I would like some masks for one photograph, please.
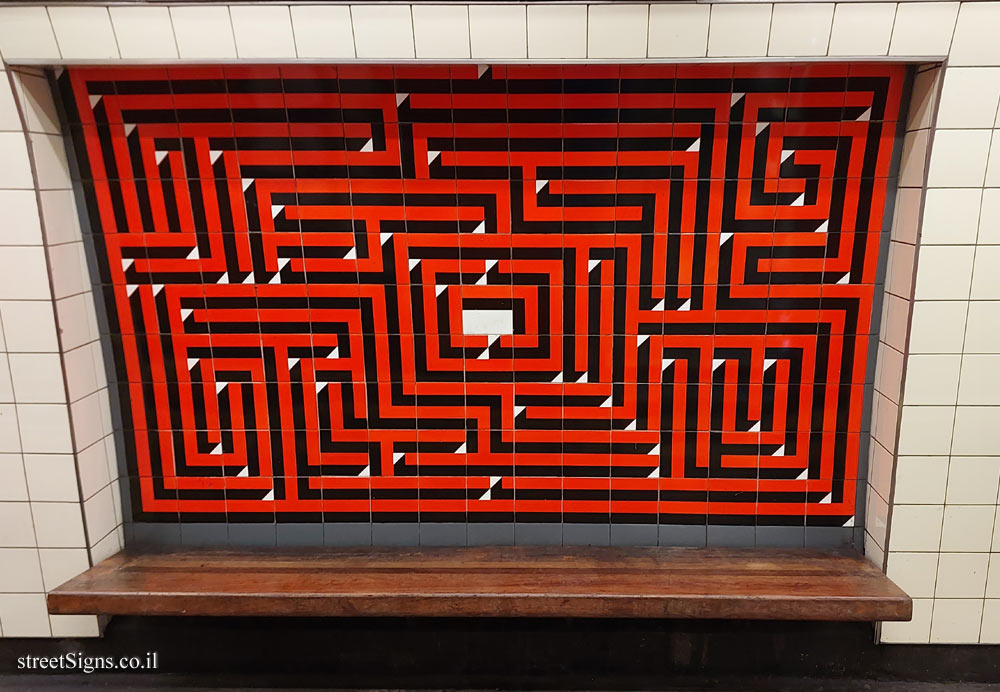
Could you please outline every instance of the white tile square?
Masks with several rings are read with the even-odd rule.
[[[903,406],[899,434],[898,451],[899,455],[946,455],[950,452],[951,436],[955,407],[947,406]]]
[[[985,179],[986,166],[991,137],[991,130],[939,130],[935,134],[926,181],[929,187],[982,187]]]
[[[881,623],[881,632],[880,641],[884,643],[928,643],[930,634],[931,617],[934,600],[927,598],[913,598],[913,614],[911,620],[907,622],[887,622]]]
[[[873,490],[884,498],[889,498],[891,494],[892,482],[894,470],[894,460],[892,455],[880,444],[872,438],[869,448],[868,480]]]
[[[973,301],[968,303],[968,320],[965,332],[964,352],[968,354],[985,353],[995,354],[1000,353],[1000,301]],[[943,324],[942,329],[947,328]]]
[[[522,59],[527,57],[526,8],[522,5],[469,5],[469,11],[472,57],[476,59]]]
[[[942,504],[945,499],[948,476],[948,456],[898,456],[896,464],[896,481],[893,499],[895,505],[912,504]]]
[[[23,450],[28,453],[72,453],[68,410],[65,404],[20,404],[16,405],[18,422]]]
[[[923,245],[948,245],[975,244],[977,240],[982,194],[982,190],[977,188],[931,188],[926,191],[923,224],[922,222],[920,240]]]
[[[0,7],[0,54],[7,62],[22,59],[57,60],[61,57],[45,6],[25,6],[23,7]]]
[[[996,504],[1000,493],[1000,456],[988,457],[968,457],[952,456],[949,463],[948,484],[946,501],[949,505],[958,504]]]
[[[354,40],[350,8],[344,5],[292,5],[290,10],[297,51],[299,58],[313,59],[320,58],[355,58]]]
[[[880,331],[881,339],[898,351],[905,351],[909,316],[910,302],[903,298],[889,294],[884,297],[882,321]]]
[[[69,167],[66,157],[65,143],[61,135],[52,135],[37,133],[30,133],[29,137],[39,189],[45,190],[60,189],[70,189],[72,185]]]
[[[530,4],[527,8],[527,23],[528,57],[532,59],[566,59],[587,57],[587,48],[588,14],[586,5]]]
[[[87,271],[83,242],[76,242],[59,245],[49,248],[48,256],[52,271],[52,285],[55,299],[86,292],[90,289],[90,283]]]
[[[100,348],[97,343],[87,345],[65,352],[63,356],[67,386],[70,401],[76,401],[97,391],[101,388],[95,368],[94,348]]]
[[[771,5],[762,3],[746,4],[712,4],[708,46],[708,56],[715,57],[763,56],[767,54],[771,15]]]
[[[962,359],[961,376],[961,383],[959,388],[958,403],[963,406],[980,405],[1000,405],[1000,393],[997,389],[1000,385],[1000,355],[988,354],[968,354]]]
[[[36,542],[30,506],[29,502],[0,502],[0,546],[9,547],[34,547]]]
[[[297,57],[289,9],[287,5],[234,5],[229,6],[237,52],[240,58],[258,59],[269,58],[289,59]]]
[[[602,59],[646,58],[648,28],[649,4],[620,4],[588,5],[588,57]]]
[[[3,564],[3,568],[0,572],[0,593],[38,593],[44,590],[37,548],[0,548],[0,564]]]
[[[5,221],[4,229],[0,236],[0,245],[29,245],[38,246],[42,245],[42,235],[37,200],[34,192],[29,190],[0,190],[0,211]]]
[[[86,59],[91,60],[117,59],[119,55],[118,48],[107,7],[87,6],[53,5],[48,8],[50,19],[63,59],[70,60]]]
[[[889,552],[903,551],[922,552],[935,552],[939,549],[944,508],[940,505],[898,505],[893,508],[892,526],[889,538]]]
[[[993,2],[975,3],[965,2],[962,6],[955,29],[952,41],[949,61],[951,65],[1000,65],[1000,45],[997,41],[996,28],[1000,23],[1000,6]]]
[[[61,360],[58,354],[10,354],[9,359],[15,398],[18,403],[65,403],[65,386],[63,381]]]
[[[886,542],[886,533],[888,525],[888,506],[886,500],[873,491],[869,485],[866,507],[865,526],[866,531],[871,534],[874,541],[881,546],[885,546]]]
[[[4,453],[0,455],[0,501],[28,501],[26,480],[22,458],[20,454]]]
[[[25,139],[23,134],[19,132],[0,132],[0,159],[5,163],[0,168],[0,189],[33,190],[35,185]]]
[[[881,394],[876,394],[872,436],[890,452],[895,452],[897,443],[896,436],[899,411],[899,406]]]
[[[972,276],[971,289],[971,296],[973,300],[995,300],[1000,299],[1000,274],[997,270],[1000,265],[1000,246],[981,246],[976,248],[975,265]]]
[[[949,505],[944,508],[944,518],[941,539],[941,552],[990,552],[996,509],[995,505]]]
[[[984,598],[986,583],[989,553],[940,553],[935,593],[936,598]]]
[[[883,548],[877,544],[869,533],[865,530],[864,537],[864,555],[868,562],[876,566],[879,570],[883,569],[885,554]]]
[[[987,644],[1000,644],[1000,598],[985,599],[982,626],[980,636],[980,643]]]
[[[912,354],[907,361],[906,379],[904,391],[904,404],[923,405],[954,405],[957,399],[959,380],[959,372],[962,365],[962,357],[958,355],[920,355]]]
[[[50,591],[61,585],[72,578],[87,570],[90,566],[86,549],[57,548],[53,549],[42,549],[38,551],[41,567],[41,572],[46,592]]]
[[[41,209],[41,217],[44,223],[46,240],[49,245],[57,245],[82,240],[82,235],[78,209],[73,190],[46,190],[39,193]]]
[[[81,638],[85,637],[94,638],[101,636],[99,617],[91,615],[53,615],[49,615],[51,624],[52,636],[63,638]]]
[[[978,643],[983,611],[984,602],[983,598],[973,599],[945,599],[939,598],[935,600],[930,639],[931,643]]]
[[[937,128],[991,128],[994,124],[1000,99],[1000,67],[975,68],[971,67],[949,67],[945,72],[937,120]]]
[[[0,403],[13,403],[15,400],[12,379],[11,381],[10,368],[8,354],[0,354]]]
[[[919,71],[914,78],[913,88],[906,125],[907,131],[929,128],[933,126],[940,86],[939,81],[943,76],[943,69],[939,67],[927,70]]]
[[[122,59],[130,60],[170,60],[179,57],[168,7],[140,6],[110,6],[109,11]]]
[[[1000,407],[990,406],[958,406],[956,410],[954,428],[954,437],[951,454],[968,456],[983,455],[994,455],[1000,447]]]
[[[228,6],[171,6],[169,9],[180,59],[235,59],[237,56],[230,14]]]
[[[921,248],[917,264],[915,291],[915,300],[935,299],[940,300],[968,300],[973,270],[973,260],[976,250],[975,246],[928,246]]]
[[[111,477],[109,473],[109,463],[106,445],[102,442],[98,442],[79,452],[77,456],[77,462],[81,491],[84,499],[88,499],[111,482]]]
[[[87,294],[81,294],[56,301],[56,310],[58,314],[63,346],[66,349],[72,349],[97,339],[99,335],[91,296]],[[7,304],[0,302],[0,307]]]
[[[886,290],[893,294],[904,298],[908,300],[912,294],[914,277],[915,245],[892,241],[890,245],[886,276]]]
[[[912,598],[934,598],[935,585],[938,563],[938,553],[930,552],[891,552],[888,558],[886,575]]]
[[[834,11],[834,3],[775,3],[772,12],[768,50],[768,56],[818,56],[827,54]]]
[[[919,188],[923,186],[925,181],[925,167],[928,148],[930,141],[929,130],[919,130],[912,132],[907,132],[904,136],[900,168],[899,187],[904,188]]]
[[[883,2],[863,3],[836,3],[828,54],[832,56],[879,56],[887,54],[896,10],[896,3]]]
[[[49,300],[51,296],[48,279],[48,271],[43,247],[9,247],[0,252],[0,299]]]
[[[469,29],[468,7],[464,5],[430,5],[416,4],[412,6],[414,40],[417,58],[426,59],[467,59],[471,57]],[[571,37],[574,31],[571,24],[566,27],[566,36]],[[580,7],[584,14],[586,8]]]
[[[21,447],[20,436],[18,425],[16,410],[16,406],[12,404],[0,404],[0,453],[21,453]]]
[[[114,498],[110,484],[84,502],[84,514],[89,538],[91,542],[95,543],[102,539],[114,530],[116,526],[116,517],[114,507]]]
[[[51,636],[48,613],[43,593],[35,594],[0,594],[0,629],[5,637],[47,637]]]
[[[707,55],[707,48],[711,5],[703,4],[651,4],[649,11],[649,31],[647,53],[648,57],[703,57]]]
[[[988,573],[986,585],[986,590],[985,594],[987,598],[1000,598],[1000,553],[995,552],[989,555]]]
[[[982,202],[979,221],[978,242],[982,244],[1000,244],[1000,189],[988,189],[983,190]]]
[[[3,325],[7,350],[14,352],[58,352],[58,344],[56,336],[55,321],[51,302],[47,300],[14,301],[0,301],[0,319]]]
[[[90,549],[91,559],[95,565],[122,550],[124,544],[121,536],[117,530],[109,534],[101,540],[94,546]]]
[[[904,56],[946,56],[948,52],[959,6],[959,2],[922,2],[918,3],[900,2],[897,7],[889,51],[889,55]]]
[[[0,85],[0,132],[18,132],[23,131],[23,126],[21,121],[21,117],[14,99],[14,92],[9,86],[7,82],[2,82]]]
[[[928,353],[963,353],[963,334],[966,329],[966,314],[974,304],[963,301],[914,301],[909,344],[911,354]],[[1000,329],[997,330],[997,344],[1000,348]],[[966,336],[965,350],[968,351],[968,336]],[[1000,318],[1000,304],[998,304],[998,318]],[[972,329],[971,319],[968,327]]]
[[[875,384],[875,389],[891,401],[899,404],[902,385],[903,365],[903,355],[885,343],[880,343],[878,349],[878,359]]]
[[[80,500],[77,482],[77,474],[73,456],[68,454],[58,455],[46,455],[26,454],[23,461],[28,485],[29,496],[32,502],[76,502]]]
[[[49,134],[60,134],[61,130],[58,115],[52,95],[52,90],[46,78],[23,72],[14,72],[19,97],[29,132],[33,132]]]
[[[86,547],[83,520],[79,503],[75,502],[32,502],[31,506],[38,546],[42,548],[79,548]]]
[[[410,5],[351,5],[356,53],[359,59],[392,58],[414,58],[414,40]]]
[[[985,177],[985,185],[988,187],[996,187],[1000,186],[1000,130],[992,130],[993,135],[991,139]]]

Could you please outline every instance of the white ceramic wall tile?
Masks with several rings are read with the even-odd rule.
[[[0,403],[14,403],[14,394],[13,383],[11,377],[9,359],[8,354],[0,354]]]
[[[80,241],[82,237],[76,199],[72,190],[46,190],[39,193],[42,220],[45,228],[45,236],[47,244],[52,245]]]
[[[15,71],[14,75],[20,102],[29,132],[52,134],[61,134],[59,118],[52,95],[52,90],[47,78]]]
[[[357,57],[363,59],[390,58],[414,58],[413,24],[409,5],[352,5],[351,9],[356,53]]]
[[[46,8],[37,6],[29,7],[0,7],[0,55],[7,61],[22,59],[50,59],[54,56],[59,56],[59,51]]]
[[[228,6],[173,6],[169,8],[178,51],[181,59],[233,59],[237,57],[230,14]]]
[[[887,54],[896,10],[896,3],[849,3],[836,3],[828,54],[832,56],[879,56]]]
[[[914,271],[915,255],[916,249],[914,245],[892,241],[890,245],[887,267],[885,289],[890,293],[908,300],[912,294]]]
[[[989,553],[941,553],[939,559],[935,591],[935,598],[984,598],[986,584],[987,570],[989,557]]]
[[[10,300],[12,301],[0,301],[0,321],[5,326],[6,348],[12,352],[58,352],[58,344],[56,336],[55,321],[50,301]]]
[[[38,550],[33,548],[0,548],[0,562],[4,567],[0,572],[0,593],[37,592],[43,591],[42,575],[39,564]]]
[[[980,214],[978,242],[982,244],[1000,244],[1000,189],[984,189]]]
[[[918,72],[914,80],[906,126],[908,131],[932,127],[941,84],[942,68],[938,67],[933,69]]]
[[[942,552],[990,552],[996,511],[996,505],[949,505],[944,508],[944,516],[940,547]]]
[[[24,454],[24,466],[30,500],[34,502],[79,502],[80,498],[77,483],[77,477],[73,454],[53,455]]]
[[[230,12],[238,57],[253,59],[276,58],[290,59],[296,57],[295,41],[293,35],[289,7],[284,5],[271,5],[258,4],[254,5],[230,5]]]
[[[532,59],[566,59],[587,57],[588,14],[586,5],[532,4],[527,6],[527,35],[528,57]]]
[[[768,56],[813,56],[826,55],[830,39],[834,8],[833,3],[778,3],[774,5],[771,20]]]
[[[65,150],[65,145],[61,136],[43,134],[39,133],[30,133],[29,140],[39,189],[47,190],[60,189],[69,189],[71,185],[70,173]]]
[[[1000,3],[992,2],[964,2],[955,29],[949,61],[951,65],[1000,65],[1000,43],[998,43],[995,29],[1000,21]]]
[[[5,80],[6,75],[0,72],[0,132],[17,132],[22,131],[22,127],[21,117],[14,96],[14,91],[10,88],[7,80]]]
[[[7,501],[28,501],[27,488],[22,457],[18,454],[5,453],[0,455],[0,502]]]
[[[55,5],[47,8],[63,60],[105,60],[119,58],[119,52],[108,9],[100,6],[83,6]]]
[[[82,450],[77,453],[77,463],[79,471],[79,481],[83,499],[88,499],[111,482],[106,447],[103,442],[98,442]]]
[[[768,4],[712,4],[708,48],[708,55],[712,57],[726,57],[759,56],[765,55],[767,51],[772,6]]]
[[[991,139],[990,147],[985,178],[985,185],[988,187],[996,187],[1000,186],[1000,136],[998,136],[999,130],[992,130],[993,135]]]
[[[31,502],[31,511],[34,522],[34,528],[39,548],[77,548],[86,547],[83,519],[81,512],[81,505],[77,502]]]
[[[973,301],[968,304],[968,323],[965,331],[964,352],[969,354],[984,353],[1000,353],[1000,301]]]
[[[877,366],[875,384],[875,389],[893,402],[899,403],[902,384],[903,364],[903,354],[884,343],[879,345],[877,357]]]
[[[930,598],[934,596],[939,554],[935,552],[891,552],[888,557],[886,574],[891,579],[912,598]]]
[[[648,57],[704,57],[707,53],[707,46],[711,6],[706,4],[651,4],[649,11],[649,31],[647,53]]]
[[[997,504],[1000,487],[1000,456],[988,457],[964,457],[954,456],[950,458],[948,475],[946,503],[950,505],[957,504]]]
[[[945,499],[949,466],[947,456],[899,456],[896,462],[896,475],[894,501],[895,505],[918,504],[942,504]]]
[[[904,56],[946,56],[948,52],[959,7],[959,2],[900,2],[897,8],[889,51],[889,55]]]
[[[470,5],[469,10],[472,57],[478,59],[510,59],[527,58],[526,10],[524,6],[512,5]]]
[[[937,128],[992,128],[996,119],[998,102],[1000,98],[1000,67],[993,68],[951,67],[946,70],[940,99],[937,121]]]
[[[37,545],[30,506],[28,502],[0,502],[0,545],[7,547],[33,547]]]
[[[972,246],[928,246],[921,248],[917,265],[915,295],[915,300],[968,300],[969,294],[973,263],[976,248]]]
[[[96,564],[110,557],[118,552],[122,549],[124,544],[121,536],[117,531],[111,533],[96,543],[90,550],[91,560]]]
[[[27,144],[23,134],[14,132],[0,132],[0,161],[4,161],[4,165],[0,167],[0,189],[12,189],[29,190],[34,188],[34,181],[28,154]]]
[[[297,51],[299,58],[311,59],[330,58],[355,58],[354,40],[350,8],[344,5],[293,5],[290,10]]]
[[[51,635],[48,612],[46,607],[44,594],[0,594],[0,629],[5,637],[47,637]]]
[[[1000,407],[990,406],[958,406],[955,411],[954,436],[951,453],[957,455],[995,455],[1000,447]]]
[[[41,225],[38,210],[38,204],[35,193],[30,190],[0,190],[0,206],[5,222],[3,231],[0,235],[0,245],[42,245]]]
[[[945,455],[949,453],[955,408],[950,406],[902,406],[898,445],[898,452],[902,455],[924,454],[929,455]]]
[[[644,4],[616,4],[588,5],[588,57],[600,59],[619,58],[641,58],[646,57],[648,31],[648,22],[649,6]]]
[[[42,576],[45,590],[49,591],[59,586],[90,567],[86,549],[42,549],[38,551]]]
[[[66,401],[60,356],[56,354],[10,354],[9,359],[11,375],[16,401],[20,403],[61,403]]]
[[[45,300],[50,299],[51,295],[48,281],[44,250],[40,247],[9,247],[0,252],[0,299],[20,299]]]
[[[924,599],[913,598],[913,614],[911,620],[907,622],[886,622],[881,624],[881,641],[887,643],[928,643],[930,635],[931,618],[934,600],[929,598]]]
[[[85,294],[78,295],[56,301],[56,309],[59,319],[63,348],[72,349],[92,341],[99,337],[96,322],[88,312],[88,302],[90,298]],[[6,304],[0,301],[0,306]]]
[[[909,346],[911,354],[930,353],[961,353],[963,349],[963,335],[966,329],[966,313],[971,312],[970,305],[976,305],[961,301],[915,301],[913,305]],[[1000,329],[998,329],[996,344],[1000,347]],[[968,353],[968,337],[965,337],[965,348]],[[1000,314],[1000,303],[996,309]],[[968,328],[972,330],[972,321]]]
[[[980,643],[987,644],[996,644],[1000,643],[1000,599],[985,599],[982,624],[980,635]]]
[[[430,5],[416,4],[411,7],[416,57],[423,59],[466,59],[471,56],[470,45],[468,7],[464,5]],[[571,21],[561,28],[567,37],[573,37],[575,27]],[[564,40],[560,34],[558,40],[552,40],[553,45]],[[580,57],[578,56],[546,56],[550,57]],[[583,26],[585,32],[585,20]]]
[[[30,453],[73,453],[67,406],[58,404],[17,404],[17,417],[23,451]]]
[[[168,7],[136,6],[110,6],[109,10],[121,57],[127,60],[158,59],[163,61],[179,57]]]
[[[941,130],[936,132],[927,177],[927,184],[931,187],[982,187],[984,182],[992,130]]]
[[[872,434],[875,440],[891,452],[896,452],[896,435],[898,416],[898,405],[880,393],[876,393],[873,415]]]
[[[961,383],[959,388],[958,403],[963,406],[972,405],[1000,405],[1000,375],[1000,355],[986,354],[969,354],[964,356],[961,369]]]
[[[890,551],[937,552],[940,546],[941,529],[943,520],[944,507],[940,505],[901,505],[893,507],[893,515],[888,547]]]
[[[885,296],[883,307],[883,316],[880,331],[880,336],[883,341],[899,351],[903,351],[905,346],[909,314],[909,301],[890,294]]]
[[[888,504],[886,500],[874,492],[869,492],[866,501],[865,528],[877,545],[884,547],[886,544],[886,539],[888,523]]]
[[[975,244],[977,240],[981,203],[983,190],[979,188],[933,188],[926,191],[923,224],[921,228],[921,241],[922,245],[957,244]]]
[[[101,633],[98,617],[89,615],[49,615],[52,637],[64,638],[99,637]]]
[[[995,300],[1000,299],[1000,272],[996,271],[1000,264],[1000,246],[981,246],[976,249],[975,266],[972,273],[971,296],[973,300]]]
[[[904,188],[909,187],[919,188],[925,184],[925,170],[926,158],[930,137],[929,130],[919,130],[914,132],[907,132],[904,137],[903,148],[901,159],[899,185]]]
[[[959,381],[959,373],[963,358],[959,355],[913,355],[908,358],[904,396],[904,404],[923,405],[952,405],[956,403]]]
[[[870,445],[868,472],[868,480],[872,490],[884,498],[890,498],[894,471],[894,459],[892,454],[879,443],[873,439]]]
[[[931,643],[978,643],[984,603],[983,599],[939,599],[935,600],[930,639]]]
[[[0,404],[0,453],[20,453],[22,449],[16,411],[16,406],[12,404]]]

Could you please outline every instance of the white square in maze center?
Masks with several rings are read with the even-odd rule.
[[[509,309],[464,309],[462,313],[463,329],[464,334],[486,334],[491,335],[514,334],[514,322],[513,311]]]

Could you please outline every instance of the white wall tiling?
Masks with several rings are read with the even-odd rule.
[[[865,550],[914,597],[913,621],[881,625],[882,642],[1000,642],[1000,396],[1000,270],[1000,112],[999,2],[688,3],[560,4],[355,4],[104,6],[97,2],[84,6],[7,6],[0,8],[0,54],[8,65],[84,60],[202,61],[227,60],[600,60],[731,58],[920,58],[929,64],[948,57],[947,66],[920,71],[914,83],[895,209],[881,329],[869,464]],[[0,239],[0,416],[0,559],[11,568],[0,577],[0,630],[4,636],[97,635],[97,619],[46,615],[44,593],[122,546],[119,478],[93,297],[86,284],[79,224],[48,86],[36,71],[14,67],[14,91],[2,73],[0,100],[0,215],[17,222]]]

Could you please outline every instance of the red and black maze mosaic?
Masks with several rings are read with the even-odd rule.
[[[278,66],[71,68],[60,79],[90,218],[117,369],[134,518],[139,521],[536,522],[853,527],[880,248],[905,71],[897,65],[716,65],[412,66]]]

